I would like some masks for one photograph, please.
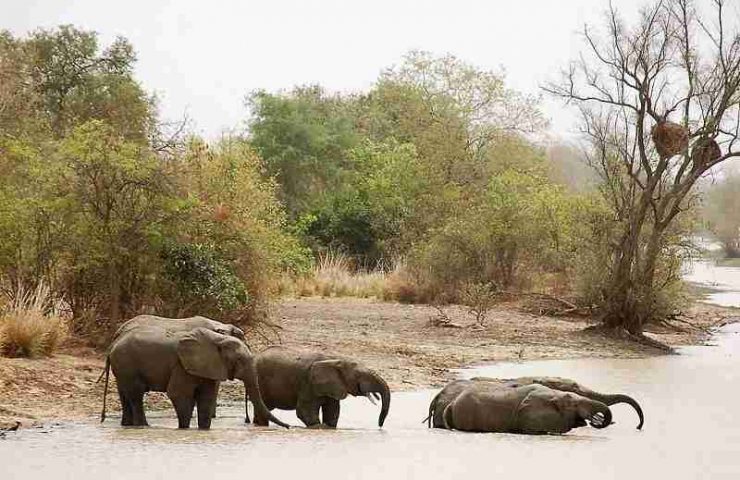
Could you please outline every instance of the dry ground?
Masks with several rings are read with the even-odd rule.
[[[273,339],[279,338],[283,345],[296,349],[315,350],[354,357],[380,372],[395,391],[442,385],[454,376],[450,369],[483,362],[584,357],[640,357],[662,354],[652,348],[590,332],[583,331],[590,323],[582,318],[550,317],[526,313],[513,304],[500,305],[490,312],[484,326],[476,325],[474,317],[459,307],[445,307],[444,312],[459,328],[446,328],[432,325],[440,312],[429,306],[379,302],[371,300],[305,298],[284,301],[275,307],[272,319],[282,327],[266,337]],[[20,421],[25,425],[58,420],[91,419],[99,413],[102,395],[102,383],[95,383],[104,366],[103,353],[70,342],[54,357],[34,360],[0,358],[0,427]],[[648,332],[650,336],[670,345],[698,344],[706,341],[710,328],[733,321],[737,311],[697,303],[675,327],[664,327]],[[241,386],[230,381],[222,390],[222,399],[241,398]],[[118,413],[117,395],[113,386],[109,391],[109,412]],[[151,407],[166,407],[167,403],[161,395],[150,395]],[[264,336],[252,335],[253,350],[258,350],[268,342]]]

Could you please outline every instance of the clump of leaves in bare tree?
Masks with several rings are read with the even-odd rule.
[[[614,228],[608,242],[609,253],[601,285],[600,309],[606,326],[641,335],[645,323],[655,319],[662,291],[679,281],[679,262],[666,261],[667,257],[676,255],[675,226],[696,202],[693,186],[706,172],[719,163],[740,155],[738,140],[740,129],[740,35],[737,23],[729,20],[733,13],[727,1],[661,0],[642,9],[636,26],[630,28],[611,4],[608,11],[605,31],[598,33],[587,27],[585,31],[586,52],[564,72],[562,81],[545,86],[546,90],[578,106],[583,118],[583,131],[592,146],[589,161],[601,177],[603,194],[613,210]]]

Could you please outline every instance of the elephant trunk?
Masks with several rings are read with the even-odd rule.
[[[591,426],[598,429],[607,428],[612,422],[612,414],[608,406],[601,402],[593,400],[590,411],[587,417]],[[597,414],[602,414],[603,419],[598,419]]]
[[[625,403],[630,405],[636,412],[639,418],[639,423],[637,427],[638,430],[642,428],[644,421],[644,417],[642,409],[638,402],[626,395],[620,394],[602,394],[594,392],[594,393],[590,398],[601,402],[609,406],[619,403]]]
[[[390,403],[390,389],[386,382],[378,374],[371,372],[368,379],[361,384],[361,392],[363,395],[367,395],[371,393],[379,393],[381,397],[381,410],[379,415],[378,424],[381,428],[383,425],[386,417],[389,411]]]
[[[266,406],[263,401],[259,386],[256,368],[253,360],[249,362],[245,372],[239,377],[244,383],[246,391],[254,406],[255,412],[267,418],[272,422],[285,428],[290,428],[290,426],[272,415],[272,414]]]

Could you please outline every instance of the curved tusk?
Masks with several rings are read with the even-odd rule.
[[[367,394],[366,396],[365,394],[365,398],[367,398],[373,405],[377,405],[376,401],[371,394]]]

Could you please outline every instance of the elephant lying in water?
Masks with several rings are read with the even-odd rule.
[[[445,407],[443,414],[444,428],[466,431],[534,434],[565,433],[573,428],[585,426],[587,421],[595,428],[604,428],[610,425],[612,417],[609,407],[602,403],[573,393],[560,391],[536,384],[512,387],[506,387],[488,382],[475,382],[464,390]]]
[[[559,377],[523,377],[512,379],[502,379],[486,377],[477,377],[470,380],[458,380],[450,383],[436,395],[430,404],[428,420],[428,427],[444,428],[443,412],[446,407],[467,388],[473,384],[485,382],[500,386],[516,387],[534,384],[542,385],[558,391],[574,393],[587,398],[601,402],[609,406],[620,403],[630,404],[638,414],[639,420],[638,429],[642,428],[644,421],[644,416],[640,404],[629,396],[621,394],[605,394],[597,392],[583,386],[572,380]]]
[[[219,382],[228,379],[239,379],[243,381],[258,413],[279,425],[289,427],[268,411],[262,400],[258,382],[254,359],[246,345],[238,339],[200,327],[187,331],[172,331],[154,326],[140,325],[121,333],[115,340],[109,352],[106,364],[106,378],[102,418],[105,418],[105,399],[108,383],[108,373],[111,368],[116,377],[122,409],[122,426],[147,426],[143,405],[144,394],[149,391],[166,392],[176,410],[179,428],[189,428],[194,406],[198,408],[198,428],[209,429],[217,398]]]
[[[381,408],[378,425],[382,427],[389,410],[390,400],[390,390],[387,384],[378,374],[350,359],[329,356],[318,353],[299,353],[280,347],[271,347],[257,355],[256,365],[259,382],[264,402],[268,409],[296,410],[298,417],[308,428],[337,427],[340,411],[340,401],[349,395],[358,396],[365,396],[371,399],[375,396],[381,398]],[[268,419],[263,412],[255,411],[255,421],[256,425],[268,425]],[[319,409],[323,418],[319,420]]]

